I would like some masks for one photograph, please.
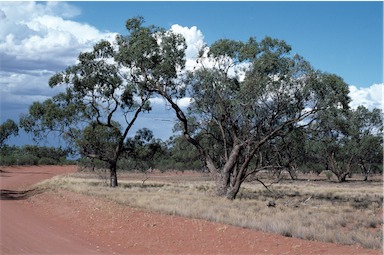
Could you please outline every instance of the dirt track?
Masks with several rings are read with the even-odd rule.
[[[118,204],[68,192],[52,192],[38,193],[30,189],[30,185],[56,175],[75,171],[75,167],[11,167],[1,169],[0,177],[1,185],[1,226],[0,254],[7,254],[182,254],[381,254],[381,251],[367,250],[354,246],[345,246],[334,244],[308,241],[224,225],[205,221],[158,214],[118,205]]]

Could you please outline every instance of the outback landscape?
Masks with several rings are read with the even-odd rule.
[[[325,176],[301,176],[295,181],[287,179],[269,186],[269,191],[259,183],[248,182],[244,184],[236,200],[213,197],[214,184],[206,173],[187,171],[183,172],[121,173],[119,187],[110,189],[104,171],[79,172],[76,166],[25,166],[25,167],[1,167],[1,254],[229,254],[382,254],[383,209],[382,176],[374,176],[369,183],[356,180],[341,184],[327,180]]]
[[[35,72],[49,74],[42,83],[54,90],[36,89],[45,93],[24,101],[25,79],[20,93],[14,93],[23,100],[20,114],[9,114],[0,125],[1,215],[1,254],[383,254],[383,114],[381,98],[363,96],[378,102],[370,104],[361,99],[355,102],[350,92],[357,91],[346,76],[314,66],[290,42],[265,35],[263,39],[247,29],[250,37],[216,38],[209,42],[191,40],[189,28],[167,29],[160,25],[148,24],[143,16],[134,16],[121,23],[123,30],[112,37],[101,37],[71,51],[78,53],[77,59],[56,65],[54,69],[42,69]],[[324,67],[331,66],[328,50],[327,56]],[[6,109],[20,109],[10,102]],[[18,144],[8,140],[12,137],[19,139]],[[315,46],[310,52],[322,52]],[[16,87],[11,81],[6,89]]]

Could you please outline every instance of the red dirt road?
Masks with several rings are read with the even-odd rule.
[[[43,180],[56,175],[75,171],[73,167],[24,167],[20,168],[12,167],[5,170],[2,167],[1,176],[1,198],[0,203],[1,213],[1,238],[0,240],[1,254],[75,254],[98,253],[97,249],[91,244],[77,238],[65,229],[56,228],[51,224],[50,220],[35,212],[23,200],[28,198],[29,193],[25,192],[29,186]]]
[[[50,167],[43,167],[1,168],[0,179],[2,193],[0,202],[1,214],[1,229],[0,254],[381,254],[382,251],[368,250],[355,246],[345,246],[284,237],[279,235],[224,225],[201,220],[158,214],[128,207],[119,205],[115,203],[64,191],[56,192],[51,191],[38,194],[34,192],[25,192],[32,184],[56,175],[75,171],[75,167]]]

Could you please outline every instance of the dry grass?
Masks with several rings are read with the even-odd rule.
[[[345,184],[341,184],[325,182],[288,181],[272,186],[273,194],[257,183],[246,183],[239,194],[239,199],[232,201],[214,196],[214,184],[205,177],[197,178],[196,176],[184,177],[151,178],[145,181],[139,176],[128,176],[121,181],[118,188],[108,188],[106,181],[88,173],[77,173],[71,175],[56,177],[38,184],[38,188],[64,189],[83,194],[95,196],[122,204],[168,214],[204,219],[242,227],[277,233],[285,236],[313,240],[346,244],[358,244],[366,248],[377,249],[382,249],[383,231],[383,220],[382,216],[383,196],[382,182],[352,182]],[[275,201],[276,207],[267,206],[268,201]]]

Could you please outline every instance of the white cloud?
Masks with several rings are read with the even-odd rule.
[[[115,34],[103,32],[87,24],[78,23],[68,19],[81,14],[80,10],[64,2],[0,2],[0,45],[1,73],[0,89],[1,99],[0,108],[5,109],[11,107],[20,108],[37,100],[43,100],[57,93],[59,89],[52,89],[48,87],[48,80],[55,72],[64,70],[69,65],[75,64],[78,54],[91,48],[98,40],[115,38]],[[2,115],[6,115],[8,111],[2,111]]]
[[[371,110],[375,108],[383,109],[383,95],[384,83],[380,83],[382,84],[374,84],[369,87],[359,88],[355,86],[349,86],[351,101],[350,106],[351,108],[355,109],[359,106],[362,105]]]
[[[153,97],[155,98],[150,98],[150,101],[152,105],[158,105],[165,106],[166,102],[163,98],[157,97]]]
[[[0,57],[10,60],[11,63],[5,62],[5,69],[12,69],[17,61],[18,70],[29,69],[33,66],[40,66],[45,64],[48,67],[54,67],[65,66],[73,64],[78,54],[92,46],[95,42],[100,40],[114,37],[114,33],[104,33],[91,26],[64,19],[73,8],[65,3],[39,3],[30,2],[26,3],[8,2],[7,3],[1,2],[0,9],[3,17],[0,21]],[[63,11],[59,12],[60,8]]]
[[[176,102],[179,107],[182,108],[187,108],[194,100],[194,99],[189,97],[186,97],[182,98],[178,100],[176,101],[178,102]]]
[[[155,97],[150,99],[151,104],[155,106],[156,107],[163,107],[163,108],[168,110],[171,109],[171,106],[167,103],[165,99],[159,97]],[[186,108],[195,100],[192,98],[188,97],[185,97],[175,100],[177,105],[181,108]]]
[[[198,27],[194,26],[190,28],[186,27],[183,27],[177,24],[174,25],[172,25],[170,30],[175,33],[177,33],[183,35],[186,41],[187,47],[185,54],[186,52],[186,58],[189,59],[196,59],[201,48],[205,47],[204,37],[201,31],[196,28]]]
[[[183,35],[186,41],[187,46],[186,53],[186,70],[192,70],[198,66],[196,61],[200,50],[204,49],[204,59],[202,63],[205,67],[213,67],[216,63],[212,59],[207,56],[209,49],[204,40],[203,34],[196,26],[190,27],[185,27],[175,24],[169,29],[173,32]],[[244,69],[249,67],[251,63],[242,63],[234,66],[229,69],[229,75],[234,76],[238,75],[240,80],[243,80],[245,75]],[[228,65],[234,64],[233,63],[232,59],[228,58],[221,63],[227,62]]]
[[[193,70],[196,66],[197,65],[196,60],[198,56],[201,49],[206,47],[206,42],[205,44],[203,33],[199,30],[198,30],[196,26],[190,27],[184,27],[177,24],[173,25],[172,25],[170,30],[175,33],[181,34],[185,39],[186,40],[187,48],[185,52],[186,56],[186,65],[185,65],[187,70]]]

